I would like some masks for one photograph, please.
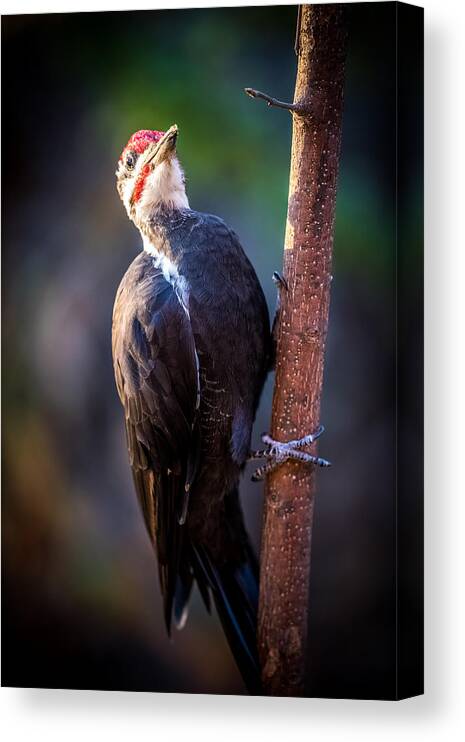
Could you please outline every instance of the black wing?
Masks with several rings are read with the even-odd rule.
[[[116,298],[113,319],[113,359],[118,392],[125,410],[127,442],[135,486],[149,535],[157,551],[161,588],[164,600],[165,620],[170,631],[173,598],[181,580],[190,580],[184,575],[179,576],[184,530],[182,523],[185,518],[190,486],[195,475],[200,443],[196,418],[199,398],[198,360],[189,318],[171,285],[149,257],[143,254],[133,262],[122,281]]]

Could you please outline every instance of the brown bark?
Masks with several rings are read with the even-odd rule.
[[[298,67],[294,101],[292,106],[293,130],[288,210],[284,256],[284,275],[289,289],[283,292],[277,335],[277,357],[271,432],[273,438],[282,441],[299,438],[319,427],[325,346],[329,310],[336,187],[340,147],[346,38],[340,5],[302,6],[299,16]],[[265,493],[263,532],[262,536],[258,640],[265,692],[271,695],[299,696],[304,694],[309,602],[310,553],[316,481],[314,467],[290,460],[268,476]],[[316,455],[315,443],[307,451]]]

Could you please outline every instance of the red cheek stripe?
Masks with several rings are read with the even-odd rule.
[[[146,180],[151,171],[151,165],[147,163],[142,169],[140,173],[137,178],[134,188],[132,198],[132,203],[137,203],[140,199],[142,195],[144,188]]]

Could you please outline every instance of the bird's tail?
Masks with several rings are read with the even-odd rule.
[[[258,568],[258,564],[244,526],[237,491],[233,491],[228,497],[226,519],[224,524],[219,525],[219,541],[222,548],[211,548],[210,544],[189,543],[190,580],[186,575],[178,584],[174,604],[176,623],[183,625],[192,579],[195,579],[208,610],[210,610],[210,595],[214,602],[227,639],[236,662],[249,692],[254,695],[258,695],[262,692],[261,688],[257,646]]]
[[[201,584],[207,585],[211,592],[229,645],[247,688],[252,695],[261,695],[260,673],[257,648],[258,567],[250,546],[250,558],[239,564],[231,564],[227,563],[217,564],[205,547],[193,547],[196,562],[197,582],[202,593]]]

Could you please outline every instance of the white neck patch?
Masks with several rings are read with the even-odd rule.
[[[180,274],[175,263],[172,262],[169,257],[159,251],[146,235],[142,235],[144,251],[151,255],[155,266],[161,270],[166,281],[171,284],[180,304],[190,322],[189,305],[189,286],[187,281],[184,276]],[[195,355],[197,382],[196,409],[200,407],[200,366],[196,348]]]
[[[152,256],[155,267],[159,268],[162,272],[165,280],[171,284],[179,300],[187,314],[189,315],[189,288],[185,277],[180,274],[176,265],[167,255],[159,251],[146,235],[142,235],[143,239],[143,246],[145,251]]]
[[[189,203],[186,194],[184,176],[182,169],[177,158],[174,157],[170,160],[166,160],[156,167],[146,179],[143,191],[140,199],[135,207],[136,216],[135,221],[147,221],[155,210],[160,206],[164,206],[170,209],[178,209],[189,208]]]

